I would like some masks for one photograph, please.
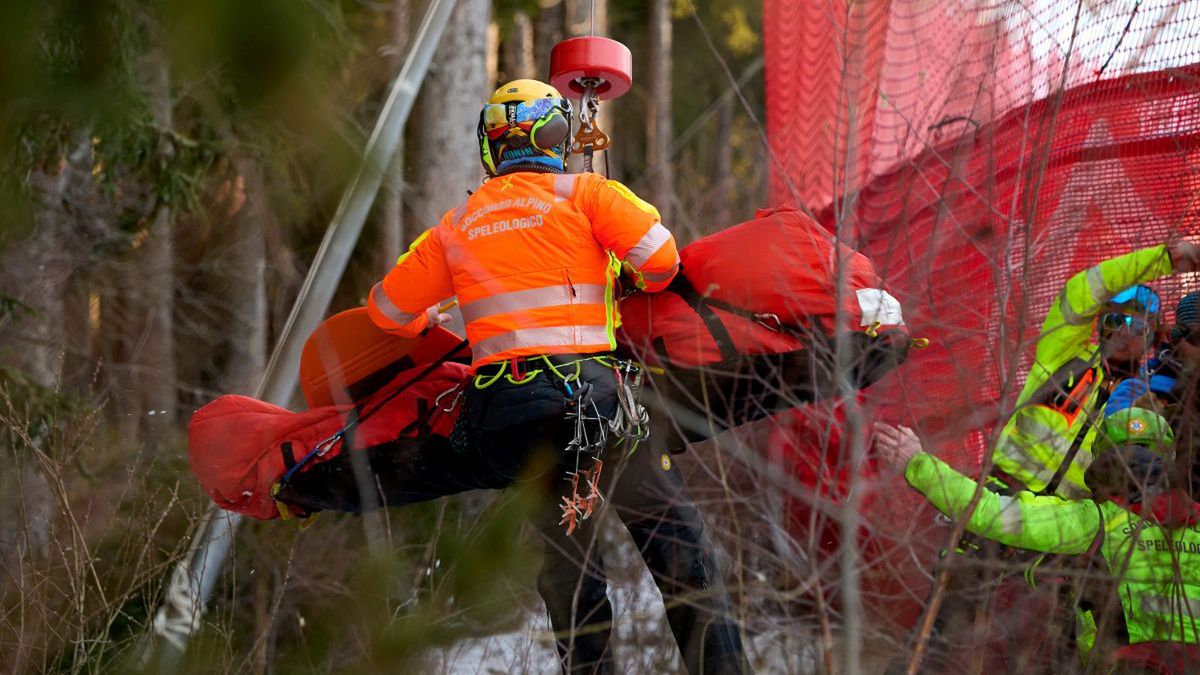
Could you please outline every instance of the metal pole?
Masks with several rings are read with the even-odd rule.
[[[455,4],[454,0],[432,0],[369,140],[359,170],[346,190],[319,249],[270,360],[256,397],[281,406],[289,405],[298,381],[300,355],[305,341],[325,315],[401,137],[415,99]],[[162,605],[155,617],[151,644],[145,658],[161,672],[173,671],[192,633],[199,627],[201,616],[229,550],[241,516],[213,507],[197,526],[186,557],[177,564],[168,583]]]

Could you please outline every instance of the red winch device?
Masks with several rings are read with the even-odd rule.
[[[632,55],[629,49],[621,43],[604,37],[586,36],[561,41],[551,51],[550,84],[565,93],[572,92],[580,97],[579,114],[579,126],[575,134],[572,151],[583,153],[585,171],[592,171],[592,156],[595,151],[608,149],[610,137],[600,129],[596,123],[600,100],[613,99],[626,93],[632,85]]]

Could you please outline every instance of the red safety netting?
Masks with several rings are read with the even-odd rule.
[[[1194,39],[1200,29],[1200,4],[1174,0],[1092,0],[1076,3],[1053,0],[943,0],[880,0],[873,2],[764,0],[764,47],[766,62],[768,135],[774,155],[773,190],[775,202],[800,201],[817,208],[917,154],[929,146],[1056,91],[1107,78],[1186,65],[1200,60],[1200,47]]]
[[[909,367],[872,393],[893,413],[907,418],[977,428],[997,416],[1006,396],[1013,396],[1048,306],[1070,274],[1120,253],[1197,232],[1197,207],[1200,203],[1200,65],[1168,71],[1133,75],[1083,86],[1015,110],[971,133],[931,148],[864,186],[843,225],[843,234],[875,260],[881,274],[899,295],[914,334],[930,336],[934,345],[914,356]],[[1168,297],[1176,296],[1181,279],[1173,278],[1157,283]],[[836,208],[824,209],[821,221],[834,229]]]
[[[1033,344],[1050,302],[1070,275],[1109,257],[1181,235],[1200,235],[1200,40],[1200,3],[1149,0],[1141,2],[888,2],[854,3],[850,14],[843,0],[809,3],[764,0],[768,119],[776,203],[804,203],[819,213],[821,222],[874,259],[880,274],[901,300],[912,335],[931,338],[932,345],[864,394],[866,417],[919,426],[932,449],[964,470],[978,466],[997,420],[1002,421],[1023,382]],[[819,427],[841,424],[828,410],[808,408],[777,418],[772,453],[785,455],[797,479],[834,504],[844,496],[850,469]],[[907,553],[871,555],[880,537],[866,537],[866,584],[876,603],[892,599],[909,605],[894,617],[907,624],[924,600],[927,578]],[[867,481],[879,489],[865,500],[866,532],[913,540],[915,518],[933,526],[917,495],[898,480]],[[1195,291],[1195,279],[1172,278],[1156,283],[1170,309],[1184,287]],[[826,520],[820,543],[832,553],[837,522]],[[795,510],[800,532],[815,522],[806,504]]]

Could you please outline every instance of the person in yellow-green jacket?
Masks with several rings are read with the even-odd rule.
[[[1091,462],[1097,424],[1111,383],[1136,373],[1138,365],[1152,346],[1161,319],[1159,295],[1142,284],[1173,273],[1190,272],[1200,268],[1200,248],[1186,240],[1172,244],[1149,247],[1108,260],[1072,276],[1052,305],[1042,327],[1033,362],[1012,414],[1003,428],[993,452],[993,489],[1058,495],[1069,498],[1081,498],[1089,495],[1083,473]]]
[[[1083,618],[1076,635],[1088,672],[1132,674],[1194,672],[1200,667],[1200,507],[1187,492],[1169,487],[1169,459],[1161,453],[1173,443],[1167,420],[1150,411],[1134,408],[1106,420],[1102,452],[1083,474],[1092,499],[1072,500],[1025,491],[1005,496],[984,489],[975,510],[967,512],[979,484],[925,451],[912,429],[877,424],[875,448],[885,463],[903,471],[907,482],[952,519],[967,517],[966,530],[1013,547],[1048,553],[1099,556],[1102,582],[1086,584],[1077,601]]]

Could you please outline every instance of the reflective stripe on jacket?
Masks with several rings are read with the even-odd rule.
[[[1007,497],[984,489],[978,504],[967,523],[966,530],[1010,546],[1048,553],[1087,554],[1100,537],[1099,551],[1117,588],[1130,643],[1161,641],[1200,643],[1200,533],[1195,526],[1164,528],[1111,501],[1066,500],[1054,495],[1040,496],[1024,490]],[[931,455],[919,452],[906,466],[905,479],[943,513],[959,518],[966,512],[978,484]]]
[[[994,465],[1035,492],[1046,488],[1084,429],[1090,427],[1079,441],[1079,449],[1054,492],[1065,497],[1083,497],[1089,494],[1084,482],[1084,470],[1092,462],[1091,449],[1096,433],[1096,426],[1087,424],[1098,414],[1097,400],[1105,375],[1096,340],[1095,320],[1112,297],[1126,288],[1170,274],[1172,270],[1165,246],[1159,245],[1110,259],[1073,276],[1051,306],[1036,346],[1035,358],[1013,413],[1002,431],[993,454]],[[1078,392],[1069,412],[1038,400],[1056,373],[1075,360],[1093,364],[1092,380],[1087,391]],[[1074,380],[1062,383],[1069,390],[1078,383]]]
[[[640,289],[653,292],[665,288],[680,268],[674,237],[660,222],[658,211],[619,183],[591,173],[558,175],[520,172],[490,179],[461,206],[445,214],[438,226],[421,235],[383,280],[372,289],[368,307],[372,319],[385,330],[408,336],[417,335],[427,324],[424,310],[443,299],[456,294],[466,326],[474,357],[473,368],[512,357],[559,353],[595,353],[615,349],[616,301],[613,284],[623,265]]]

